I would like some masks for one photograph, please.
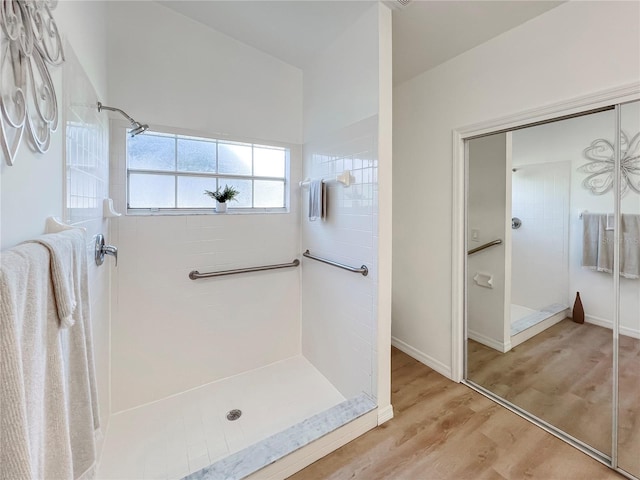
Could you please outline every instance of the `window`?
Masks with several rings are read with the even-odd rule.
[[[250,209],[282,209],[286,207],[286,181],[288,170],[289,149],[281,147],[156,132],[148,132],[127,139],[126,149],[127,163],[127,181],[128,209],[142,211],[211,209],[214,205],[213,199],[203,194],[205,189],[213,191],[226,185],[235,187],[240,193],[235,201],[230,202],[229,208]]]

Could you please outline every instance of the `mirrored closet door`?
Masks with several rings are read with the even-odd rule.
[[[640,307],[640,142],[640,101],[620,106],[621,144],[621,183],[620,210],[621,214],[620,225],[620,316],[618,342],[618,396],[617,447],[617,464],[621,470],[640,478]]]
[[[640,339],[640,280],[638,276],[640,253],[640,134],[640,109],[638,103],[466,140],[467,210],[466,329],[466,381],[543,424],[553,427],[566,440],[590,450],[595,457],[640,477],[640,404]],[[616,158],[616,131],[621,130],[620,158]],[[622,166],[617,179],[615,164]]]

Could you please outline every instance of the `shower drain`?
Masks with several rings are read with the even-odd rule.
[[[242,414],[242,411],[238,409],[233,409],[228,412],[226,416],[227,420],[232,421],[234,421],[240,418]]]

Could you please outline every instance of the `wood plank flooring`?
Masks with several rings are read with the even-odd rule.
[[[449,380],[405,354],[394,348],[392,352],[392,400],[395,418],[346,445],[294,475],[290,480],[331,480],[354,479],[366,480],[389,479],[397,480],[480,479],[582,480],[603,479],[618,479],[622,477],[598,462],[467,387]]]
[[[468,344],[468,377],[473,381],[606,454],[611,453],[612,352],[612,331],[592,324],[578,324],[565,319],[504,354],[471,340]],[[640,340],[620,335],[619,365],[620,431],[619,443],[620,467],[640,475]]]

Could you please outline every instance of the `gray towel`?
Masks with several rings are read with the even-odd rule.
[[[621,223],[621,228],[620,265],[621,275],[630,279],[640,279],[640,215],[626,214],[622,214]]]
[[[612,273],[614,260],[614,230],[608,228],[607,214],[595,214],[583,213],[583,247],[582,266],[591,269],[602,272]],[[621,217],[620,251],[620,275],[626,278],[633,279],[640,279],[640,215],[624,214]]]
[[[310,181],[309,192],[309,210],[308,217],[310,221],[314,221],[319,218],[323,220],[326,216],[326,186],[322,180]]]

